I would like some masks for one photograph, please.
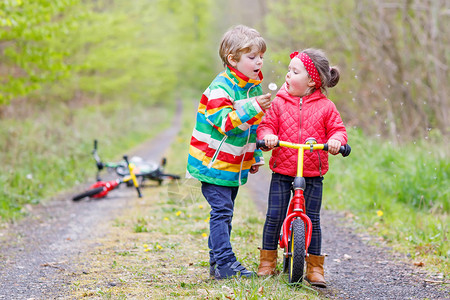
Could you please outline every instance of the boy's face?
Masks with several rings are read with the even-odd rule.
[[[235,60],[229,55],[228,59],[231,65],[236,69],[249,78],[255,80],[259,80],[259,74],[263,65],[263,58],[264,52],[258,52],[258,50],[252,47],[252,51],[241,55],[239,62]]]

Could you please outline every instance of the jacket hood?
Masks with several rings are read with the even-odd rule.
[[[283,99],[284,100],[290,102],[298,103],[299,102],[301,98],[303,98],[303,102],[308,101],[318,100],[324,97],[324,96],[320,90],[321,89],[316,89],[312,94],[302,97],[298,97],[290,95],[286,90],[286,84],[285,82],[277,93],[276,96]]]

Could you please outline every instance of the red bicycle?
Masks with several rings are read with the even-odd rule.
[[[114,180],[107,181],[103,181],[99,180],[94,184],[89,187],[89,189],[77,195],[72,198],[73,201],[79,201],[86,197],[95,198],[102,198],[106,197],[109,192],[110,191],[119,187],[122,183],[126,183],[132,185],[137,189],[138,197],[142,197],[138,181],[136,177],[135,170],[135,166],[133,163],[129,163],[127,156],[123,156],[124,161],[128,170],[128,175],[119,178]]]
[[[294,194],[290,201],[285,219],[283,223],[279,241],[280,248],[284,248],[283,261],[283,272],[289,274],[289,283],[298,283],[302,282],[306,255],[311,241],[312,229],[312,223],[310,219],[306,214],[304,192],[306,185],[305,179],[303,176],[303,167],[304,151],[309,150],[309,151],[320,150],[328,151],[328,144],[318,144],[314,138],[308,138],[304,144],[298,144],[282,141],[278,142],[277,147],[286,147],[300,150],[298,154],[297,173],[293,184]],[[351,151],[351,147],[347,144],[340,147],[340,153],[345,157],[349,155]],[[256,144],[258,148],[265,148],[265,140],[258,140]]]

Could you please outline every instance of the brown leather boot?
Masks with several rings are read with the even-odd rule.
[[[260,249],[260,263],[257,274],[258,276],[262,276],[275,275],[276,273],[275,268],[276,270],[277,260],[277,250],[268,250]]]
[[[324,288],[326,288],[326,283],[324,277],[324,256],[319,256],[308,254],[306,258],[307,266],[306,271],[306,275],[305,279],[313,286]]]

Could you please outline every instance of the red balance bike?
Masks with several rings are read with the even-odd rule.
[[[277,146],[298,149],[298,155],[297,174],[294,180],[293,186],[294,190],[294,194],[290,201],[285,219],[283,223],[279,241],[280,248],[284,248],[283,261],[283,272],[289,273],[289,283],[301,283],[303,279],[304,268],[306,255],[311,241],[312,229],[312,224],[310,219],[306,214],[304,192],[306,184],[303,174],[303,167],[304,151],[308,150],[311,151],[319,150],[328,151],[328,144],[318,144],[314,138],[308,138],[304,144],[297,144],[281,141],[278,142]],[[351,153],[351,148],[348,144],[341,147],[339,152],[345,157]],[[257,140],[257,148],[265,148],[265,140]]]
[[[123,183],[133,186],[137,189],[138,197],[142,197],[139,184],[135,172],[135,165],[132,163],[130,163],[127,156],[123,156],[124,161],[128,172],[128,174],[124,176],[114,180],[106,181],[101,181],[98,177],[98,181],[94,184],[90,186],[88,190],[76,195],[71,199],[74,201],[79,201],[86,197],[95,198],[102,198],[106,197],[109,192],[119,187]]]

